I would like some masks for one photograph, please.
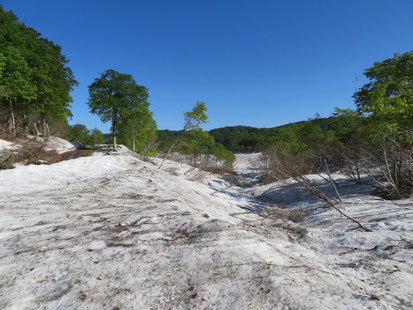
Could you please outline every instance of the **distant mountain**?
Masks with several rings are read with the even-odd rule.
[[[296,122],[270,128],[259,128],[248,126],[239,125],[237,126],[229,126],[210,130],[209,132],[214,138],[217,143],[223,144],[225,148],[233,152],[258,152],[263,150],[270,145],[270,138],[276,136],[282,128],[286,128],[292,126],[302,126],[309,122],[317,121],[323,130],[328,130],[329,126],[329,118],[318,118],[316,119]],[[169,143],[177,138],[181,131],[165,130],[158,130],[158,143],[161,149],[165,148]]]

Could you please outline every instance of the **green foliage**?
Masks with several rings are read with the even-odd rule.
[[[91,112],[100,116],[103,122],[111,121],[112,127],[113,145],[116,150],[116,137],[118,133],[118,128],[119,122],[123,121],[122,127],[124,131],[129,127],[135,127],[130,130],[136,132],[141,124],[136,125],[139,121],[145,111],[142,106],[148,108],[149,104],[147,100],[149,96],[147,88],[143,86],[137,85],[135,81],[131,75],[120,73],[112,69],[107,69],[89,86],[89,100],[88,102]],[[128,133],[133,136],[135,133]],[[124,135],[128,135],[126,131]],[[152,120],[152,115],[149,116]],[[149,117],[147,114],[145,117]]]
[[[270,145],[276,145],[280,153],[285,154],[297,154],[301,152],[305,149],[306,145],[300,138],[300,132],[302,132],[301,128],[297,124],[292,126],[280,128],[276,135],[273,136],[270,140]]]
[[[11,159],[12,158],[8,158],[4,160],[0,160],[0,170],[3,170],[10,169],[14,168],[13,163]]]
[[[200,124],[202,124],[208,122],[208,118],[206,114],[207,109],[205,103],[197,101],[196,105],[195,105],[191,111],[187,112],[184,113],[184,126],[183,131],[185,131],[196,130],[200,128]]]
[[[222,162],[227,165],[231,165],[235,159],[235,155],[231,152],[226,150],[223,145],[215,142],[214,137],[207,132],[202,130],[200,125],[207,122],[208,118],[206,114],[207,109],[205,103],[198,101],[192,110],[184,113],[184,129],[180,132],[183,136],[183,140],[178,150],[179,151],[184,154],[188,154],[192,156],[194,161],[195,166],[197,161],[203,155],[214,155],[217,160]],[[171,131],[164,131],[163,134],[170,135]]]
[[[211,149],[214,143],[213,137],[206,132],[199,128],[200,129],[194,129],[190,131],[185,135],[184,142],[180,150],[184,153],[193,155],[196,158],[200,156],[201,154],[205,154],[210,153],[210,149]]]
[[[77,124],[73,126],[70,129],[68,136],[69,140],[74,141],[75,141],[84,145],[88,145],[90,144],[90,140],[89,131],[85,125],[81,124]]]
[[[373,121],[377,122],[382,129],[391,131],[397,128],[413,129],[413,51],[402,54],[395,53],[394,57],[380,62],[375,62],[373,66],[367,69],[364,74],[370,81],[362,87],[353,95],[358,109],[360,112],[370,116]]]
[[[177,141],[182,135],[183,137],[183,132],[182,130],[178,131],[170,130],[157,130],[156,135],[157,139],[156,137],[157,149],[161,152],[166,153],[175,141]]]
[[[82,124],[77,124],[75,125],[70,127],[69,132],[67,136],[68,140],[75,141],[84,145],[85,146],[90,145],[94,145],[104,143],[105,139],[104,135],[100,130],[96,128],[92,130],[88,130],[86,126]]]
[[[91,130],[89,136],[90,134],[90,139],[91,139],[90,143],[93,145],[101,144],[105,143],[105,137],[104,135],[99,129],[95,128]]]
[[[383,147],[384,141],[391,141],[396,142],[402,146],[410,146],[413,142],[413,51],[402,54],[395,53],[394,57],[379,62],[375,62],[373,66],[365,70],[365,76],[370,80],[353,95],[359,113],[366,116],[362,125],[363,130],[364,140],[368,140],[370,145],[375,145],[379,148]]]
[[[226,149],[230,150],[233,152],[255,152],[260,151],[266,148],[269,144],[269,138],[276,133],[276,128],[257,128],[245,126],[235,126],[233,127],[226,127],[222,128],[214,129],[209,132],[214,138],[216,142],[224,145]]]
[[[202,155],[213,155],[217,160],[222,162],[227,165],[231,165],[235,160],[235,155],[230,151],[226,150],[222,144],[215,142],[213,137],[209,133],[199,128],[190,131],[184,136],[184,140],[182,144],[178,149],[179,152],[193,156],[195,166],[197,160],[201,158]]]
[[[89,86],[89,100],[88,102],[91,112],[100,116],[103,122],[111,121],[116,123],[121,119],[122,113],[128,110],[131,110],[137,107],[141,104],[147,104],[146,100],[149,96],[146,87],[137,85],[135,81],[131,75],[120,73],[112,69],[107,69]]]
[[[234,153],[225,149],[225,148],[222,144],[218,143],[214,143],[212,146],[211,150],[211,154],[215,156],[217,159],[217,160],[225,162],[227,164],[232,165],[236,158],[235,157]]]
[[[9,115],[8,119],[21,126],[28,126],[27,121],[38,119],[44,122],[48,119],[54,119],[65,120],[70,113],[69,104],[72,100],[69,93],[77,83],[70,68],[66,66],[68,61],[61,53],[61,47],[41,36],[41,34],[19,22],[13,12],[7,12],[0,6],[0,111],[5,115]],[[29,117],[38,114],[37,118]]]
[[[156,123],[153,118],[153,113],[150,112],[147,105],[141,105],[134,109],[126,111],[119,125],[119,130],[121,133],[121,142],[134,151],[146,156],[154,154],[153,146],[156,139],[156,130],[157,128]]]

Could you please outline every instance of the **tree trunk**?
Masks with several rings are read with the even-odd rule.
[[[11,121],[10,132],[15,138],[16,136],[16,125],[14,113],[12,102],[12,101],[10,98],[9,100],[11,112]]]
[[[135,152],[136,146],[136,139],[137,138],[133,137],[132,148],[133,152]]]
[[[36,140],[40,139],[39,138],[39,132],[37,127],[36,122],[33,122],[34,127],[36,135]]]
[[[30,124],[27,117],[26,113],[23,113],[23,124],[22,122],[24,130],[25,133],[29,133],[30,131]]]
[[[115,152],[117,150],[116,137],[116,122],[114,118],[115,118],[113,115],[112,125],[112,129],[113,143],[113,148]]]
[[[46,120],[43,120],[44,133],[43,136],[47,138],[49,137],[50,133],[49,127],[48,124]]]
[[[115,152],[117,149],[116,136],[114,131],[112,132],[113,136],[113,148]]]
[[[180,142],[180,140],[176,140],[169,149],[167,153],[165,155],[163,159],[158,168],[158,169],[162,169],[161,168],[164,162],[167,158],[168,156],[176,145]]]

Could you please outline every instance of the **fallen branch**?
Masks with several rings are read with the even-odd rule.
[[[294,179],[303,184],[306,188],[308,190],[314,195],[319,198],[323,200],[330,206],[340,213],[340,214],[358,225],[358,227],[367,232],[372,232],[372,230],[366,227],[360,223],[360,222],[346,214],[337,207],[335,203],[336,203],[340,202],[338,200],[330,196],[322,190],[317,187],[313,184],[311,182],[306,176],[302,175],[295,177]]]

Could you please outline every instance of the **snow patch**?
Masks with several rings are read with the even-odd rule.
[[[52,136],[47,139],[43,148],[44,151],[53,151],[59,154],[61,154],[70,151],[76,150],[76,147],[71,143],[64,139],[57,137]]]
[[[22,146],[18,144],[13,143],[2,139],[0,139],[0,152],[4,151],[8,151],[17,150],[21,148]]]
[[[234,163],[234,170],[238,173],[242,174],[247,173],[251,173],[249,172],[254,171],[254,168],[256,168],[257,163],[261,158],[261,153],[241,154],[235,154],[236,158],[235,162]]]

